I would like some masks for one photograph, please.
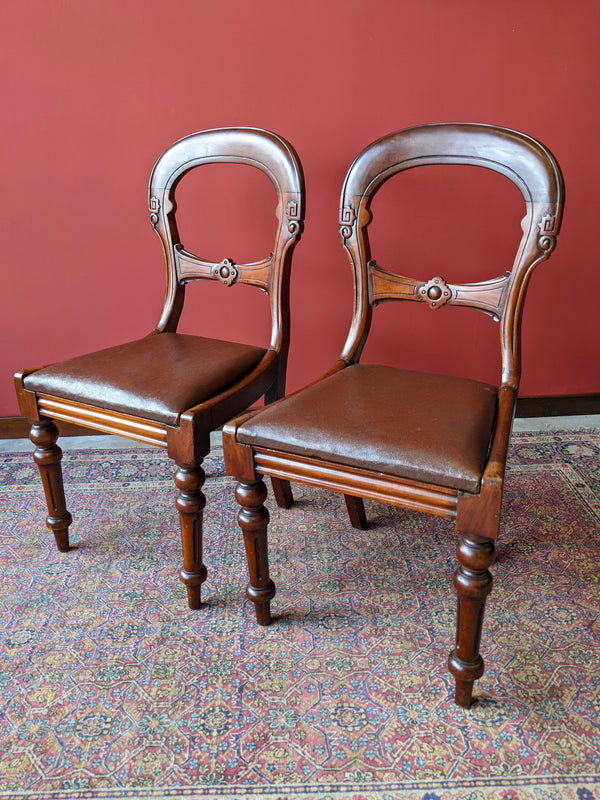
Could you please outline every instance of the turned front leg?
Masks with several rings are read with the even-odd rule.
[[[465,537],[460,535],[457,547],[457,554],[459,565],[454,577],[454,583],[457,593],[457,617],[456,646],[449,656],[448,666],[455,679],[455,702],[460,706],[467,708],[471,705],[474,681],[482,676],[484,671],[484,663],[479,651],[485,605],[486,599],[492,589],[493,579],[488,567],[493,564],[495,553],[495,546],[492,540]]]
[[[258,624],[265,626],[271,623],[270,600],[275,596],[275,586],[269,575],[267,532],[270,514],[263,504],[268,494],[263,479],[252,482],[239,482],[235,491],[236,498],[241,507],[238,514],[239,525],[243,532],[250,580],[246,592],[247,596],[255,605]]]
[[[29,436],[36,448],[33,455],[34,460],[39,470],[44,490],[48,511],[46,522],[47,526],[53,532],[58,550],[63,553],[69,551],[68,530],[73,518],[66,507],[61,463],[62,457],[62,449],[56,444],[59,434],[58,428],[51,419],[43,418],[32,423]]]
[[[205,474],[202,468],[197,466],[178,465],[178,469],[174,477],[175,484],[179,491],[176,502],[180,517],[183,558],[183,565],[179,574],[181,581],[185,584],[188,598],[188,605],[190,609],[199,609],[201,604],[201,586],[207,576],[207,570],[203,562],[203,512],[206,502],[202,489],[205,479]]]

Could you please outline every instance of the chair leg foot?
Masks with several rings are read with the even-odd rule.
[[[51,419],[43,418],[32,423],[29,436],[36,448],[33,455],[34,460],[39,470],[44,490],[48,511],[46,522],[47,526],[53,532],[58,550],[66,553],[70,548],[69,543],[68,530],[73,518],[66,507],[61,464],[62,456],[62,449],[56,444],[59,434],[58,428]]]
[[[236,499],[241,507],[238,514],[238,522],[243,532],[250,580],[245,594],[255,605],[257,621],[259,625],[265,626],[271,624],[270,601],[275,595],[275,586],[269,574],[267,533],[270,514],[263,504],[268,494],[263,479],[250,482],[239,482],[236,488]]]
[[[344,498],[348,514],[352,527],[358,530],[367,530],[367,519],[362,498],[348,495],[344,495]]]
[[[180,579],[186,586],[188,601],[189,609],[199,609],[201,605],[201,587],[207,576],[207,570],[203,562],[203,511],[206,501],[202,489],[205,479],[205,475],[202,467],[177,464],[178,469],[174,477],[175,484],[179,491],[176,502],[180,517],[183,557],[183,566],[179,572]]]
[[[455,681],[455,703],[462,708],[469,708],[472,703],[472,698],[474,682],[470,681],[463,681],[457,678]]]
[[[271,481],[274,497],[278,507],[288,509],[293,505],[294,500],[291,486],[289,481],[273,477],[271,477]]]
[[[455,678],[455,701],[459,706],[468,708],[472,701],[473,682],[482,676],[484,671],[484,663],[479,651],[480,642],[486,598],[492,589],[493,579],[489,569],[495,558],[495,546],[492,540],[460,536],[457,547],[459,565],[454,577],[454,583],[457,593],[457,614],[456,647],[449,655],[448,668]]]
[[[449,671],[455,676],[455,689],[454,700],[457,705],[464,708],[469,708],[472,703],[472,698],[474,685],[474,681],[478,678],[482,676],[484,669],[484,663],[481,657],[470,662],[462,662],[456,655],[456,649],[450,653],[448,660],[448,665]]]

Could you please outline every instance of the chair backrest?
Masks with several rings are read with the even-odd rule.
[[[185,283],[199,279],[217,280],[229,287],[239,283],[255,285],[269,294],[272,325],[270,347],[278,350],[287,344],[289,336],[289,269],[293,247],[300,237],[304,214],[304,181],[301,165],[296,153],[289,143],[271,132],[249,128],[222,128],[195,133],[176,142],[159,157],[150,175],[148,199],[151,222],[162,243],[167,269],[167,282],[164,306],[156,331],[176,331],[183,304]],[[204,164],[231,163],[250,165],[262,171],[270,178],[277,194],[276,212],[278,224],[272,253],[262,261],[250,264],[237,264],[227,257],[218,263],[206,261],[184,250],[180,240],[175,217],[175,191],[179,181],[191,170]]]
[[[554,157],[543,145],[528,136],[503,128],[477,124],[435,124],[403,130],[384,137],[365,148],[354,161],[346,177],[340,200],[340,233],[353,268],[355,287],[355,305],[352,324],[341,358],[350,362],[358,361],[369,331],[372,307],[386,300],[409,300],[423,302],[433,310],[452,305],[467,306],[483,311],[499,321],[502,356],[502,384],[517,389],[520,375],[520,323],[524,298],[529,278],[535,266],[551,254],[560,225],[564,195],[562,175]],[[405,277],[383,269],[372,260],[367,228],[371,220],[370,203],[380,186],[393,175],[407,169],[438,164],[471,165],[486,168],[505,175],[519,188],[525,200],[526,214],[521,224],[523,233],[511,272],[484,282],[469,284],[447,284],[440,275],[424,280]]]

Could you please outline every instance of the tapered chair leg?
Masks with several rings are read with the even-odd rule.
[[[364,505],[362,498],[348,495],[344,495],[345,502],[351,525],[356,529],[361,530],[367,530],[367,520]]]
[[[288,509],[293,505],[293,495],[290,482],[279,478],[272,477],[271,482],[274,496],[277,506],[281,508]],[[270,404],[285,396],[286,360],[280,359],[278,377],[274,384],[269,388],[265,394],[265,406]]]
[[[489,569],[495,559],[495,546],[492,540],[460,536],[457,547],[459,566],[454,577],[454,585],[457,591],[457,619],[456,646],[449,656],[448,666],[455,679],[455,701],[459,706],[467,708],[471,705],[474,681],[482,676],[484,669],[484,663],[479,651],[480,642],[486,598],[492,589],[493,579]]]
[[[234,493],[241,507],[238,516],[239,525],[243,532],[250,580],[246,592],[247,597],[255,604],[256,615],[258,624],[265,626],[271,623],[270,602],[275,594],[275,586],[269,574],[267,532],[269,520],[269,513],[264,504],[267,494],[266,487],[262,479],[252,482],[239,482]]]
[[[47,418],[42,418],[32,423],[29,436],[36,447],[33,456],[35,462],[38,466],[46,498],[48,513],[46,524],[53,532],[58,550],[66,553],[69,549],[68,530],[73,518],[66,507],[61,463],[62,457],[62,449],[56,444],[59,434],[58,429],[52,420]]]
[[[272,477],[271,482],[276,503],[280,508],[289,509],[293,504],[294,500],[290,482],[286,480],[283,480],[278,478]]]
[[[183,555],[183,566],[180,571],[180,579],[186,585],[188,600],[189,609],[199,609],[201,604],[201,586],[207,576],[207,569],[203,562],[203,512],[206,502],[202,489],[205,479],[205,473],[201,467],[177,464],[178,469],[174,477],[175,484],[179,491],[176,502],[180,518]]]

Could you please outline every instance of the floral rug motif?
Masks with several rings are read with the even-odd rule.
[[[44,524],[46,512],[39,476],[29,453],[3,454],[0,464],[0,799],[48,800],[269,798],[273,800],[600,800],[600,433],[515,433],[511,447],[501,537],[481,643],[487,672],[475,686],[476,704],[467,712],[454,705],[446,660],[454,638],[454,529],[447,521],[366,502],[370,528],[361,534],[350,527],[342,497],[295,484],[295,505],[287,512],[270,505],[271,572],[279,590],[272,606],[278,620],[269,628],[259,628],[244,593],[247,576],[231,481],[225,474],[219,448],[206,461],[205,559],[209,572],[201,611],[189,611],[179,579],[180,547],[172,464],[160,450],[67,451],[63,460],[68,505],[74,517],[71,552],[60,554]]]

